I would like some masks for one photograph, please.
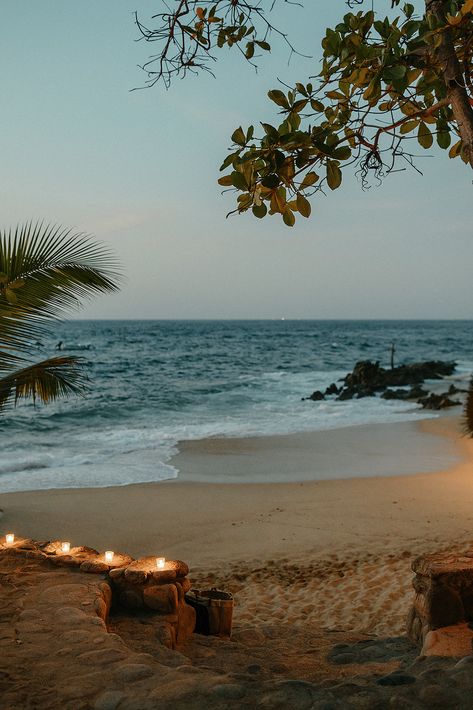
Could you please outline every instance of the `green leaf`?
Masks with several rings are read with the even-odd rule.
[[[255,40],[255,43],[262,49],[266,51],[270,51],[271,48],[269,43],[265,41],[263,41]]]
[[[454,158],[458,156],[460,154],[462,146],[462,141],[461,139],[458,141],[450,148],[449,153],[449,158]]]
[[[286,208],[283,213],[283,220],[286,225],[290,227],[294,226],[295,222],[295,216],[293,212],[288,208]]]
[[[320,113],[324,111],[324,105],[321,101],[317,100],[311,100],[310,102],[312,109],[316,112]]]
[[[300,186],[300,189],[304,189],[313,185],[318,181],[319,177],[316,173],[311,171],[307,173],[304,177]]]
[[[401,134],[406,134],[416,129],[418,125],[418,121],[416,120],[407,120],[406,122],[401,125],[400,130]]]
[[[372,105],[376,103],[379,99],[381,95],[381,83],[378,77],[376,75],[370,82],[365,90],[362,97]]]
[[[340,169],[336,163],[331,160],[327,160],[327,166],[326,164],[327,174],[327,183],[331,190],[335,190],[341,185],[342,179],[342,174]]]
[[[266,135],[273,141],[278,141],[279,139],[279,133],[276,128],[269,124],[265,123],[261,123]]]
[[[295,102],[292,107],[292,111],[298,113],[305,108],[308,102],[308,99],[302,99],[300,100]]]
[[[383,74],[383,79],[388,83],[395,83],[405,78],[406,74],[406,66],[398,64],[384,69]]]
[[[247,191],[248,187],[246,180],[242,173],[235,171],[231,172],[231,184],[238,189],[243,191]]]
[[[237,199],[238,203],[238,207],[239,211],[245,211],[252,205],[253,201],[253,200],[252,196],[248,193],[244,193],[244,194],[239,195]]]
[[[274,189],[279,186],[280,181],[278,176],[274,174],[270,174],[261,180],[261,184],[265,187],[270,189]]]
[[[259,205],[254,205],[252,209],[253,215],[258,218],[260,219],[265,217],[267,213],[267,209],[266,204],[262,203]]]
[[[422,120],[419,126],[418,133],[417,135],[419,143],[423,148],[428,149],[432,146],[433,142],[433,138],[431,133],[427,125]]]
[[[439,147],[443,149],[448,149],[450,145],[451,141],[450,131],[441,131],[439,132],[438,132],[436,137]]]
[[[233,164],[235,157],[238,153],[231,153],[231,154],[227,156],[220,167],[220,172],[224,170],[228,167]]]
[[[275,103],[279,106],[289,109],[289,104],[286,95],[281,91],[276,89],[268,91],[268,97]]]
[[[333,153],[333,157],[338,160],[348,160],[351,156],[351,149],[347,146],[341,146],[337,148],[336,148]]]
[[[232,142],[237,144],[240,145],[244,146],[246,141],[245,136],[245,134],[241,126],[235,130],[231,137]]]
[[[298,193],[296,199],[297,208],[299,212],[303,217],[308,218],[311,213],[311,206],[309,202],[302,194]]]

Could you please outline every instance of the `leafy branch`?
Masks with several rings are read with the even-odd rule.
[[[270,214],[280,214],[287,226],[294,226],[296,213],[309,218],[311,210],[308,198],[327,187],[333,191],[341,186],[344,169],[353,164],[365,187],[369,187],[369,174],[379,179],[408,165],[415,167],[415,157],[410,146],[413,139],[425,150],[431,149],[435,139],[441,149],[448,150],[450,158],[459,157],[473,168],[473,95],[470,81],[473,39],[473,0],[447,3],[449,12],[441,12],[432,0],[431,13],[416,18],[413,5],[406,3],[399,17],[378,19],[373,11],[348,13],[334,29],[327,29],[322,45],[323,55],[322,68],[314,83],[297,83],[288,92],[277,89],[268,92],[268,97],[279,108],[283,121],[277,126],[261,122],[263,134],[255,139],[253,125],[245,131],[240,127],[232,135],[233,147],[221,166],[222,172],[231,167],[231,172],[219,179],[219,184],[239,191],[236,208],[230,213],[251,211],[258,219]]]
[[[147,74],[146,86],[150,87],[161,81],[168,88],[174,78],[181,78],[190,72],[195,74],[202,70],[212,74],[211,64],[216,61],[216,52],[225,47],[230,48],[235,47],[246,61],[256,67],[255,61],[258,51],[268,52],[272,49],[269,40],[272,34],[278,36],[288,47],[290,54],[301,54],[295,48],[284,31],[275,26],[268,18],[279,0],[264,3],[259,0],[251,3],[246,0],[175,0],[172,4],[165,3],[166,10],[152,16],[153,26],[146,25],[135,12],[135,22],[140,34],[140,38],[147,42],[156,43],[158,48],[157,53],[151,56],[141,67]],[[282,0],[283,4],[296,5],[301,4],[290,0]]]

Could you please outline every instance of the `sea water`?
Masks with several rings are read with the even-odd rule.
[[[322,390],[351,371],[356,361],[370,358],[389,368],[391,344],[395,342],[395,365],[430,359],[456,360],[458,385],[466,387],[473,368],[473,322],[467,321],[133,321],[73,321],[54,325],[54,334],[37,345],[35,356],[38,360],[59,354],[55,347],[60,340],[63,352],[81,356],[91,384],[85,398],[72,398],[44,406],[25,402],[0,415],[0,492],[46,488],[104,486],[155,481],[176,477],[179,472],[169,463],[180,440],[216,437],[271,435],[338,428],[369,423],[405,421],[436,415],[414,404],[375,397],[338,402],[334,398],[318,402],[301,400],[317,389]]]

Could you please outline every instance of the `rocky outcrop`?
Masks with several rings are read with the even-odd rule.
[[[386,369],[380,366],[379,362],[359,361],[351,372],[344,379],[344,389],[351,391],[358,396],[372,395],[389,387],[402,387],[420,384],[426,380],[439,379],[452,374],[455,368],[455,362],[432,361],[403,365],[390,369]]]
[[[341,390],[342,389],[335,384],[337,383],[332,383],[326,388],[325,393],[326,396],[335,395],[339,394]]]
[[[451,407],[460,405],[462,403],[458,400],[453,400],[449,398],[448,393],[439,394],[431,393],[426,396],[419,399],[418,402],[425,409],[438,410]]]
[[[303,400],[308,399],[314,401],[318,401],[325,400],[325,396],[324,395],[321,391],[317,390],[310,395],[310,396],[306,398],[302,398],[302,402]]]
[[[386,389],[381,395],[382,398],[389,400],[405,400],[403,401],[415,400],[416,401],[423,397],[428,396],[428,391],[423,389],[421,386],[417,385],[408,390],[404,389],[398,389],[394,390],[390,389]]]
[[[352,372],[348,374],[340,381],[344,384],[339,388],[335,383],[329,384],[324,393],[319,390],[314,391],[307,399],[314,401],[320,401],[334,395],[339,402],[357,398],[371,397],[380,394],[385,399],[410,400],[418,402],[425,408],[434,409],[440,409],[460,404],[460,402],[450,399],[450,395],[460,392],[453,384],[446,393],[440,395],[431,394],[420,386],[426,380],[439,380],[454,373],[456,363],[435,360],[398,366],[391,369],[382,368],[379,363],[366,360],[357,362]],[[410,386],[409,390],[403,389]]]

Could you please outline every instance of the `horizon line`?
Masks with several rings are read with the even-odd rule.
[[[252,318],[244,317],[184,317],[177,318],[169,317],[161,317],[151,318],[147,317],[125,318],[114,317],[76,318],[61,318],[65,322],[106,321],[129,322],[155,322],[159,321],[170,322],[258,322],[264,321],[273,322],[366,322],[374,322],[378,321],[389,322],[417,322],[421,321],[438,322],[473,322],[473,318],[443,318],[425,317],[387,318],[377,317],[355,318],[348,318],[338,317],[334,318],[326,317],[317,318],[305,317],[256,317]]]

